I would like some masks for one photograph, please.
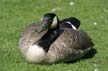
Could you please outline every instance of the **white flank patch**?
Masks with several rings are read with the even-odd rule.
[[[53,28],[57,27],[58,21],[56,16],[55,16],[52,23],[51,28]]]
[[[74,24],[73,26],[71,22],[65,22],[69,24],[70,24],[73,29],[76,30],[78,29],[74,26]]]
[[[37,45],[32,45],[34,46],[31,46],[28,50],[26,54],[26,58],[28,62],[34,63],[38,63],[44,60],[45,58],[46,53],[43,48]]]

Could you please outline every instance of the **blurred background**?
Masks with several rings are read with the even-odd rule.
[[[108,71],[108,0],[0,0],[0,71],[35,71],[58,71]],[[30,64],[25,61],[20,52],[18,46],[18,42],[21,35],[21,33],[26,26],[35,22],[39,22],[44,14],[49,12],[53,12],[57,14],[60,19],[61,20],[68,17],[74,17],[78,18],[81,22],[81,24],[80,29],[81,29],[85,30],[92,39],[95,44],[95,47],[93,48],[96,48],[97,52],[94,57],[86,59],[79,60],[73,63],[68,63],[70,64],[63,63],[50,65],[46,65]]]

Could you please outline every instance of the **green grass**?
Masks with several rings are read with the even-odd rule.
[[[52,0],[12,0],[0,0],[0,71],[108,71],[108,0],[60,0],[56,1]],[[29,24],[31,23],[40,21],[41,18],[44,13],[51,12],[52,9],[57,7],[61,8],[55,12],[59,17],[61,19],[71,16],[73,16],[79,18],[81,21],[81,25],[80,29],[82,29],[86,31],[93,40],[95,44],[95,49],[96,47],[97,52],[94,57],[85,59],[81,59],[73,63],[68,63],[70,64],[64,63],[54,64],[50,65],[46,65],[30,64],[25,61],[20,52],[18,46],[18,42],[21,35],[22,30]],[[69,4],[71,1],[75,3],[73,4],[75,5],[71,6]],[[92,24],[96,22],[97,23],[96,27],[94,24]]]

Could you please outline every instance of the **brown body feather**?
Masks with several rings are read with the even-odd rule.
[[[66,28],[65,28],[63,32],[62,34],[61,32],[61,34],[55,42],[51,45],[48,54],[47,52],[49,59],[46,60],[50,60],[48,62],[52,63],[60,60],[67,61],[71,61],[79,58],[83,56],[90,51],[90,50],[93,46],[93,44],[90,38],[84,31],[81,30],[77,31],[79,30],[74,30]]]

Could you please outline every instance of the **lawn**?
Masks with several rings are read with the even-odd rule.
[[[108,0],[0,0],[0,71],[108,71]],[[18,47],[18,42],[21,35],[22,30],[29,24],[40,21],[41,17],[47,12],[55,12],[59,17],[61,19],[72,16],[76,17],[80,19],[81,23],[80,29],[82,29],[86,31],[93,40],[93,41],[95,44],[94,48],[96,49],[97,53],[93,54],[95,55],[91,57],[86,57],[76,61],[77,62],[69,63],[63,63],[48,65],[30,64],[26,62],[22,56]]]

